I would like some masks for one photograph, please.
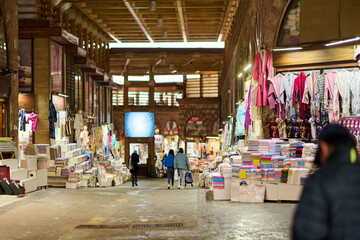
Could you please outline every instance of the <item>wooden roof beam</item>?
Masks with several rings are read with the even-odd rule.
[[[184,15],[183,14],[181,0],[176,0],[178,12],[181,28],[182,35],[183,37],[183,41],[186,42],[187,42],[187,37],[185,27]]]
[[[124,3],[136,21],[139,25],[139,26],[144,33],[145,35],[151,43],[154,43],[153,39],[151,37],[147,31],[137,15],[131,5],[127,0],[123,0]]]

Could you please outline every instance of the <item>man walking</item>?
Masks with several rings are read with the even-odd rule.
[[[178,172],[180,174],[178,186],[178,189],[183,189],[185,184],[185,176],[186,170],[190,170],[190,166],[188,158],[184,153],[183,148],[181,148],[180,147],[179,152],[176,156],[174,162],[174,167]]]

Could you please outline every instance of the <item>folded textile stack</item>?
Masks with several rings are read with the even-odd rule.
[[[300,142],[296,141],[292,141],[294,142],[290,142],[289,151],[289,157],[296,157],[296,152],[297,146],[298,146]]]
[[[279,154],[281,153],[263,153],[261,157],[261,165],[260,163],[261,168],[272,168],[272,157],[277,156],[281,155]]]
[[[257,166],[251,165],[241,165],[239,168],[239,178],[242,180],[249,180],[250,176],[250,170],[253,169],[257,169]]]
[[[254,165],[258,166],[258,167],[260,166],[261,158],[261,153],[251,153],[251,164]]]
[[[291,166],[291,162],[293,158],[286,158],[283,162],[283,167],[286,168],[290,168]]]
[[[233,164],[242,164],[243,153],[239,156],[240,155],[234,156],[232,156],[230,157],[232,165]]]
[[[262,169],[251,169],[249,170],[250,174],[249,179],[255,181],[261,181],[262,177]]]
[[[255,139],[251,139],[253,140],[248,140],[248,151],[253,152],[258,152],[259,146],[259,140]]]
[[[302,157],[303,145],[299,144],[301,145],[297,145],[296,148],[296,157],[302,158],[300,157]]]
[[[272,168],[283,168],[284,166],[284,160],[288,157],[284,156],[273,156],[271,160],[272,160]]]
[[[274,170],[274,181],[272,182],[277,183],[281,183],[282,174],[282,170],[281,168],[277,168],[275,169]]]
[[[62,168],[61,172],[61,176],[65,176],[69,177],[70,173],[72,170],[72,168],[70,167],[64,167],[66,168]]]
[[[66,158],[56,158],[55,161],[55,166],[57,167],[61,167],[61,168],[66,166],[68,162]]]
[[[289,169],[287,168],[283,168],[282,171],[281,179],[281,183],[287,183],[288,179],[288,175]]]
[[[316,156],[318,149],[318,145],[316,145],[312,147],[311,151],[311,155],[312,157],[316,157]]]
[[[247,151],[243,151],[241,154],[242,160],[242,164],[245,165],[252,165],[251,152]]]
[[[308,169],[299,169],[300,171],[300,183],[301,185],[305,184],[306,180],[309,178],[310,174],[310,170]]]
[[[224,189],[224,177],[219,174],[213,174],[212,179],[212,188],[215,189]]]
[[[314,157],[306,157],[305,159],[304,157],[305,167],[306,168],[312,170],[310,169],[314,168],[314,159],[315,161]]]
[[[241,164],[233,164],[232,167],[232,177],[238,179],[239,179],[239,172]]]
[[[68,182],[71,183],[78,183],[81,179],[81,177],[79,173],[75,172],[70,172],[69,175]]]
[[[268,175],[268,181],[269,183],[273,183],[275,178],[275,169],[273,168],[269,168]]]
[[[305,143],[303,146],[302,157],[306,158],[307,157],[311,157],[312,155],[312,148],[316,145],[312,143]]]
[[[273,140],[269,142],[269,151],[270,153],[281,152],[281,147],[284,142],[283,140],[277,139],[273,139]]]
[[[262,168],[262,176],[261,181],[264,182],[268,182],[268,175],[269,169],[265,168]]]
[[[304,158],[300,158],[298,159],[297,168],[305,168],[305,159]]]
[[[290,160],[291,166],[290,164],[290,168],[297,168],[298,166],[298,160],[300,159],[296,158],[294,158]]]
[[[281,155],[288,157],[290,157],[290,151],[289,153],[290,149],[289,151],[290,147],[290,144],[284,144],[282,145],[281,146]]]
[[[269,151],[269,144],[271,140],[267,139],[262,139],[260,140],[259,141],[259,152],[264,153],[268,153]]]

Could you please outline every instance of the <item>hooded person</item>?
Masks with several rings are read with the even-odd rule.
[[[336,124],[329,124],[321,133],[319,137],[319,147],[315,162],[320,165],[320,169],[310,176],[306,183],[295,215],[293,227],[293,240],[328,239],[360,239],[360,189],[359,185],[360,181],[360,164],[358,155],[356,149],[356,142],[354,138],[346,128]]]
[[[137,186],[137,179],[139,168],[139,155],[138,155],[136,150],[134,150],[133,154],[131,156],[130,170],[132,178],[132,187]]]
[[[171,183],[172,188],[174,184],[174,161],[175,155],[173,150],[171,149],[169,152],[168,156],[166,156],[163,163],[166,168],[167,168],[168,184],[168,189],[170,189],[170,181]]]

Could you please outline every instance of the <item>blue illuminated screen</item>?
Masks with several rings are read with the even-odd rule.
[[[154,126],[155,122],[154,117],[154,113],[150,112],[127,112],[129,113],[125,113],[125,135],[126,137],[135,138],[140,138],[153,137],[154,135]]]

